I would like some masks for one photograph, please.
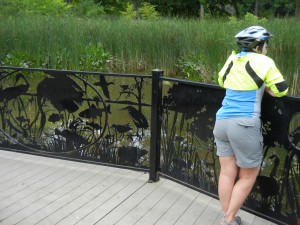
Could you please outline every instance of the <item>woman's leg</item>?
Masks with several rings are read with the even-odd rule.
[[[232,222],[234,219],[236,214],[240,208],[241,208],[252,189],[254,184],[256,180],[256,178],[259,172],[260,167],[259,166],[255,168],[240,168],[239,173],[239,178],[232,190],[231,196],[230,197],[230,201],[226,212],[225,217],[227,221]]]
[[[238,168],[236,164],[236,160],[235,156],[231,156],[227,157],[219,157],[221,168],[218,185],[218,189],[219,197],[224,214],[226,214],[230,203],[233,189],[236,177],[238,172]]]

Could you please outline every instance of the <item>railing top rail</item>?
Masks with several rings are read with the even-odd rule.
[[[85,71],[69,70],[62,70],[54,69],[36,68],[27,68],[23,67],[5,66],[0,66],[0,69],[9,69],[16,70],[29,71],[48,72],[54,72],[64,74],[85,74],[92,75],[109,76],[113,76],[118,77],[116,76],[123,77],[138,77],[149,78],[153,77],[151,75],[139,74],[126,74],[112,73],[106,72],[108,73],[100,72]]]
[[[168,81],[182,84],[186,84],[201,87],[212,88],[221,90],[225,90],[225,89],[220,87],[219,85],[208,83],[199,82],[187,80],[178,79],[174,78],[164,77],[159,78],[163,81]],[[293,99],[297,101],[300,101],[300,96],[295,96],[288,95],[283,97],[284,98],[289,98]]]
[[[161,80],[164,81],[177,82],[175,83],[188,84],[198,86],[204,87],[208,87],[217,89],[224,90],[224,89],[219,86],[215,84],[199,82],[187,80],[178,79],[176,78],[162,77]]]

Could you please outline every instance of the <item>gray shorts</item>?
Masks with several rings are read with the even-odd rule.
[[[252,168],[256,167],[260,165],[262,161],[263,140],[262,131],[262,127],[260,118],[232,118],[226,119],[216,120],[215,126],[213,132],[215,138],[215,142],[217,146],[217,155],[222,157],[223,156],[235,156],[237,161],[237,165],[242,168]]]

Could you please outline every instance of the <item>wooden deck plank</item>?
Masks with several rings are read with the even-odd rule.
[[[24,167],[21,168],[21,171],[16,171],[18,172],[8,173],[12,175],[10,176],[6,176],[6,178],[3,178],[2,176],[3,183],[0,183],[0,192],[2,192],[6,189],[16,186],[17,184],[25,182],[28,178],[29,179],[39,175],[38,174],[49,169],[49,166],[36,165],[32,165],[31,163],[31,165]]]
[[[171,188],[171,184],[170,181],[163,179],[159,179],[161,180],[154,184],[157,186],[159,186],[137,205],[133,208],[123,217],[116,223],[116,225],[135,224],[150,210],[169,192]]]
[[[176,223],[188,208],[190,207],[194,200],[199,194],[198,192],[188,189],[184,192],[183,192],[179,199],[174,203],[171,207],[156,223],[157,224],[172,224]],[[188,224],[191,224],[189,220]]]
[[[44,225],[71,225],[75,224],[128,225],[138,224],[143,225],[149,225],[153,224],[160,225],[218,225],[223,215],[219,201],[210,197],[169,180],[162,178],[157,183],[148,183],[148,174],[146,173],[123,169],[43,157],[0,150],[0,225],[7,225],[31,225],[35,224]],[[241,210],[237,213],[242,217],[243,225],[273,225],[275,224]]]
[[[18,192],[11,194],[8,192],[3,192],[3,194],[7,193],[7,195],[2,197],[1,201],[0,202],[0,213],[4,208],[8,207],[13,204],[17,203],[22,204],[22,202],[26,201],[27,198],[33,200],[34,200],[35,196],[42,196],[47,194],[47,189],[49,190],[51,185],[57,185],[65,179],[68,175],[72,173],[75,169],[73,170],[60,170],[43,179],[39,182],[32,185],[30,185],[26,188],[25,188]],[[1,214],[2,215],[3,211]]]
[[[97,195],[92,199],[77,209],[62,220],[57,223],[58,224],[63,225],[76,224],[92,213],[103,204],[110,199],[136,179],[136,172],[134,171],[120,170],[121,171],[117,174],[111,175],[110,178],[99,187]]]
[[[108,199],[102,204],[98,207],[92,212],[77,223],[79,225],[94,224],[98,224],[99,221],[108,214],[112,212],[115,208],[130,196],[134,193],[145,184],[146,180],[145,174],[140,173],[138,177],[137,177],[131,182],[123,188]],[[101,221],[100,224],[102,224]]]
[[[125,201],[120,204],[110,213],[104,217],[100,220],[99,220],[97,224],[106,225],[116,224],[118,222],[144,200],[155,190],[160,186],[160,183],[146,183],[140,188],[132,195],[128,197]],[[145,182],[146,180],[148,178],[145,178]]]
[[[5,165],[5,167],[1,169],[0,173],[1,183],[4,183],[4,179],[7,179],[5,178],[8,174],[9,175],[11,176],[14,171],[20,170],[20,168],[27,166],[26,162],[16,162],[15,160],[15,162],[9,165]],[[1,179],[4,178],[3,180]]]
[[[161,200],[154,205],[141,219],[136,222],[136,224],[144,225],[147,224],[155,224],[169,209],[181,196],[183,192],[187,191],[187,187],[175,185],[174,186],[170,186],[170,190],[168,191],[166,195],[163,196]]]
[[[87,191],[92,189],[97,185],[104,179],[104,175],[103,172],[107,170],[109,170],[109,167],[105,170],[99,171],[92,174],[90,178],[82,183],[77,187],[70,191],[65,195],[63,195],[54,201],[50,203],[36,212],[31,215],[21,222],[20,224],[28,224],[32,223],[37,224],[48,224],[50,221],[52,225],[56,223],[62,218],[56,215],[60,215],[62,214],[60,213],[65,211],[64,207],[69,204],[73,201],[79,198],[84,195]]]
[[[56,173],[49,178],[43,182],[40,182],[36,185],[30,186],[27,188],[23,189],[23,190],[5,198],[5,199],[0,202],[0,212],[5,208],[16,203],[20,203],[24,202],[28,199],[32,200],[33,201],[38,196],[42,197],[42,196],[47,194],[47,190],[50,190],[50,188],[54,189],[56,187],[54,186],[60,187],[63,182],[67,181],[67,179],[72,179],[72,175],[75,170],[76,172],[76,168],[72,170],[61,170],[57,173]]]
[[[2,157],[0,159],[0,177],[3,173],[3,170],[8,169],[8,171],[11,167],[11,166],[15,164],[18,165],[18,161],[17,163],[16,161],[12,159],[9,159]]]
[[[101,171],[95,172],[87,171],[87,176],[85,176],[85,179],[81,181],[78,185],[68,191],[64,194],[50,202],[46,205],[27,217],[19,223],[21,224],[25,224],[48,223],[48,218],[46,217],[50,217],[53,213],[62,208],[67,204],[73,200],[84,194],[87,190],[91,189],[95,184],[94,185],[95,180],[97,182],[95,178],[98,176]]]
[[[39,193],[34,192],[24,198],[9,205],[0,211],[0,220],[5,223],[12,224],[18,222],[34,212],[43,206],[54,200],[60,196],[67,193],[72,187],[78,185],[81,181],[84,176],[84,171],[75,169],[73,170],[69,170],[67,175],[65,175],[58,180],[56,182],[42,188],[37,192]],[[87,172],[89,167],[91,166],[85,165]],[[1,201],[0,205],[4,204]]]
[[[262,225],[271,225],[273,224],[269,221],[263,219],[259,217],[255,217],[252,224],[255,225],[257,224]]]
[[[46,218],[43,220],[50,221],[54,224],[58,223],[66,219],[69,215],[73,213],[80,208],[85,205],[90,201],[98,196],[105,187],[109,187],[116,180],[111,178],[115,175],[111,175],[117,172],[120,173],[120,170],[112,167],[109,167],[107,171],[101,173],[101,175],[97,176],[97,179],[93,180],[94,186],[89,189],[88,189],[81,195],[66,204],[61,208],[50,215]]]
[[[195,223],[198,218],[206,208],[208,204],[212,201],[212,198],[201,193],[200,192],[198,196],[197,196],[189,207],[174,224],[177,225],[195,224]]]
[[[12,184],[7,187],[6,188],[1,190],[0,195],[0,201],[5,198],[7,198],[7,197],[18,193],[19,192],[27,190],[33,187],[34,186],[39,184],[39,182],[42,182],[50,177],[54,174],[59,172],[59,168],[49,168],[46,170],[44,170],[34,176],[31,177],[27,179],[25,179],[15,184]]]
[[[221,221],[219,219],[222,217],[221,206],[219,201],[215,199],[211,199],[211,200],[207,206],[200,215],[194,224],[200,225],[213,224],[217,221]]]

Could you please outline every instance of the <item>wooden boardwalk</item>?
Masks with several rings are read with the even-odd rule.
[[[56,224],[63,225],[70,225],[74,224],[87,225],[97,224],[106,225],[116,224],[121,225],[149,225],[153,224],[162,225],[218,225],[222,215],[219,201],[210,197],[169,180],[162,178],[156,183],[148,183],[149,174],[146,173],[117,168],[57,159],[0,150],[0,225],[22,224],[31,225],[35,224],[52,225]],[[242,217],[243,225],[268,225],[275,224],[241,210],[238,214]]]

